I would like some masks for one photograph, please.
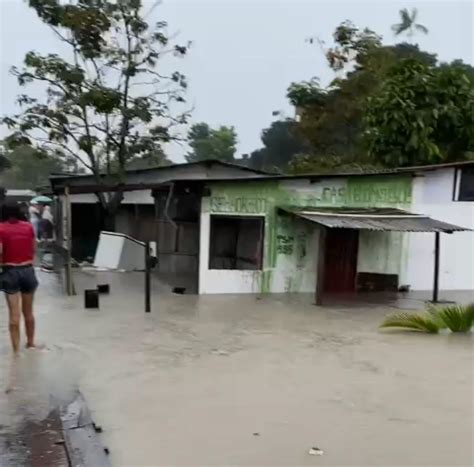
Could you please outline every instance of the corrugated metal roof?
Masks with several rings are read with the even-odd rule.
[[[361,230],[384,231],[429,232],[440,232],[451,233],[457,231],[466,231],[470,229],[433,219],[427,216],[396,209],[362,209],[350,208],[336,209],[280,208],[285,211],[295,215],[306,220],[320,224],[330,228],[340,228]]]

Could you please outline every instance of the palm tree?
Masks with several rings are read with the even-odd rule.
[[[420,313],[398,313],[387,316],[380,326],[383,329],[396,329],[429,333],[437,333],[439,330],[448,328],[453,332],[461,332],[463,333],[470,332],[474,324],[474,303],[465,306],[457,305],[442,307],[436,307],[432,306],[428,307],[428,312]]]
[[[418,14],[417,8],[412,8],[411,13],[405,8],[399,11],[401,22],[393,25],[392,30],[396,36],[406,32],[408,37],[412,37],[415,32],[421,32],[427,34],[429,29],[423,25],[416,22]]]

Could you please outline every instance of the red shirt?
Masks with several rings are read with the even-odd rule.
[[[34,258],[35,242],[35,237],[33,227],[29,222],[21,221],[9,221],[0,223],[0,244],[2,244],[3,254],[3,258],[2,263],[6,265],[11,265],[32,263]]]

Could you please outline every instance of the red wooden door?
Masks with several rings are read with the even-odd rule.
[[[347,229],[327,229],[325,250],[324,292],[351,292],[355,291],[357,266],[358,240],[358,231]]]

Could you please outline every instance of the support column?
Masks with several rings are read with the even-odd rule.
[[[66,224],[65,228],[66,253],[66,263],[65,267],[66,283],[66,292],[68,296],[75,295],[73,280],[72,265],[72,211],[69,186],[66,186],[64,190],[65,200],[65,210]]]
[[[145,255],[144,259],[145,263],[145,313],[151,313],[151,269],[150,246],[150,242],[146,240],[145,245]]]
[[[322,297],[324,288],[325,268],[325,251],[326,239],[327,231],[325,227],[321,226],[319,231],[318,254],[317,270],[316,285],[316,291],[315,304],[318,306],[322,305],[323,302]]]
[[[433,289],[432,302],[437,304],[439,297],[439,269],[440,263],[439,259],[440,255],[440,232],[435,232],[435,240],[434,263],[434,278]]]

